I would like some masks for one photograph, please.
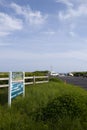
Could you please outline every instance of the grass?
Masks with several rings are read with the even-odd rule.
[[[22,95],[17,97],[17,98],[12,100],[12,104],[11,108],[8,108],[7,101],[7,96],[8,98],[7,91],[9,90],[2,88],[4,89],[0,89],[0,130],[46,130],[86,130],[87,128],[87,91],[86,91],[83,89],[82,88],[71,85],[66,84],[59,80],[55,79],[50,79],[52,80],[48,83],[33,85],[26,86],[26,93],[25,98],[22,98]]]

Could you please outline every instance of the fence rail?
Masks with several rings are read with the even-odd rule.
[[[9,80],[9,78],[0,78],[0,81],[5,80]]]
[[[49,82],[49,77],[47,76],[32,76],[28,77],[24,77],[25,82],[23,83],[26,85],[34,84],[45,83]],[[0,78],[0,81],[8,81],[8,84],[4,84],[0,85],[0,89],[1,88],[9,87],[9,78],[5,77],[7,78]],[[44,80],[40,81],[42,80],[41,79],[46,79]],[[33,81],[28,81],[28,80],[32,80]],[[39,78],[41,80],[38,81]],[[36,79],[37,79],[38,80],[36,80]],[[27,81],[26,82],[26,80],[27,80]]]
[[[5,85],[0,85],[0,89],[1,88],[9,87],[9,84],[3,84]]]

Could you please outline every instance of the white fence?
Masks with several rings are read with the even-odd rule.
[[[26,77],[24,78],[25,80],[25,85],[34,84],[42,83],[46,83],[49,82],[49,76],[34,76],[30,77]],[[0,81],[8,81],[8,84],[6,84],[0,85],[0,88],[9,87],[9,78],[0,78]],[[45,79],[41,81],[40,79]],[[33,81],[28,81],[28,80],[32,80]],[[38,81],[38,79],[39,79],[39,80]],[[26,82],[26,80],[27,80],[27,81]]]

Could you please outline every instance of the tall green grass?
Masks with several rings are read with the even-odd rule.
[[[22,96],[22,95],[17,97],[17,98],[12,100],[12,104],[10,109],[8,106],[7,101],[8,94],[7,96],[7,89],[0,89],[0,94],[1,92],[0,99],[0,130],[86,130],[87,128],[87,91],[86,91],[79,87],[66,84],[59,80],[55,79],[50,79],[52,80],[48,83],[33,85],[26,86],[26,94],[24,99]]]

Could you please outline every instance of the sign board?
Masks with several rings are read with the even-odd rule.
[[[24,79],[24,73],[22,72],[10,72],[9,77],[9,92],[8,96],[9,94],[8,100],[8,104],[11,105],[11,100],[17,96],[21,94],[23,94],[23,97],[25,92]]]

